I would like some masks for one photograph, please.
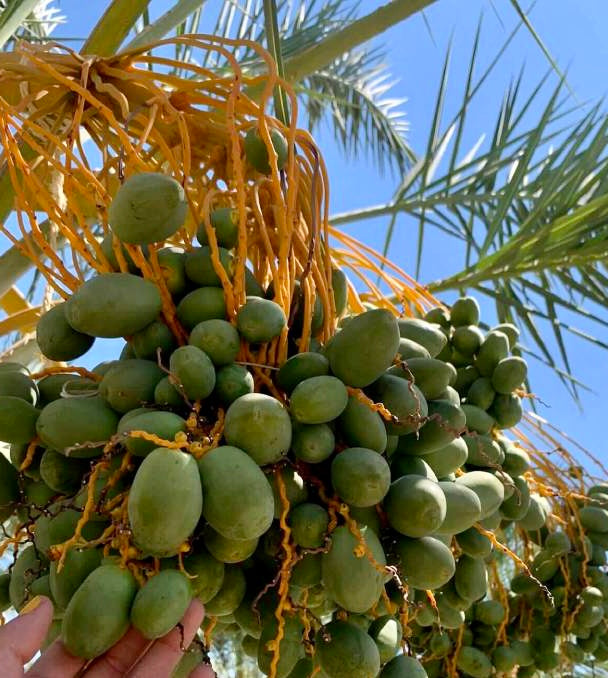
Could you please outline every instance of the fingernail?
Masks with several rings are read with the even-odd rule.
[[[43,600],[42,596],[37,595],[28,602],[21,610],[19,614],[22,615],[30,613],[39,607]]]

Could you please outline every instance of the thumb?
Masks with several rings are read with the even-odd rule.
[[[23,675],[23,665],[27,663],[39,649],[48,631],[52,619],[53,607],[51,602],[48,598],[41,596],[36,596],[22,609],[18,617],[12,620],[0,628],[0,664],[3,668],[3,675],[7,678],[19,677]]]

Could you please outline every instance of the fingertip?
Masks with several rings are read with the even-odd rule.
[[[38,595],[33,598],[25,605],[21,609],[19,612],[19,617],[33,613],[40,614],[44,611],[45,612],[52,615],[53,609],[53,602],[47,597],[42,595]]]
[[[194,598],[191,602],[187,612],[187,614],[190,613],[195,619],[200,618],[198,625],[200,626],[205,616],[205,608],[202,602],[198,598]]]

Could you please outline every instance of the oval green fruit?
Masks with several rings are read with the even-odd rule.
[[[403,476],[412,475],[420,476],[436,482],[437,476],[429,464],[421,457],[410,456],[398,453],[393,456],[391,463],[391,477],[395,480]]]
[[[162,405],[165,407],[180,407],[184,404],[184,400],[181,394],[170,381],[169,377],[163,377],[158,383],[154,389],[154,401],[156,405]]]
[[[423,394],[417,386],[407,380],[393,374],[388,373],[381,376],[371,387],[371,393],[376,401],[382,403],[391,414],[393,419],[386,422],[385,426],[388,433],[401,436],[405,434],[415,432],[421,427],[428,412],[427,402]]]
[[[189,280],[202,287],[221,287],[221,281],[220,277],[216,271],[212,258],[212,250],[207,245],[199,248],[194,248],[186,253],[185,262],[185,272]],[[233,257],[228,250],[221,247],[219,249],[219,257],[221,266],[229,278],[232,276],[233,265]]]
[[[295,507],[288,515],[288,519],[292,532],[292,538],[297,545],[304,548],[318,548],[323,545],[327,533],[327,529],[329,522],[329,514],[322,506],[312,503],[302,503]]]
[[[221,589],[224,577],[225,567],[224,563],[217,560],[203,548],[199,545],[194,553],[189,554],[185,557],[183,562],[185,571],[191,576],[190,582],[193,596],[198,598],[204,604],[213,598]]]
[[[36,409],[33,405],[18,397],[12,396],[0,396],[0,441],[12,444],[25,444],[30,442],[36,435],[36,423],[40,414],[40,410]]]
[[[245,155],[249,164],[256,170],[263,174],[271,174],[271,168],[268,148],[257,127],[253,126],[246,133],[244,140]],[[283,169],[287,163],[288,153],[288,145],[285,136],[278,130],[271,127],[268,131],[274,152],[276,155],[276,161],[278,170]]]
[[[518,328],[514,325],[510,323],[502,323],[493,327],[491,331],[497,331],[501,332],[507,336],[509,343],[509,347],[511,351],[515,345],[516,345],[520,335]]]
[[[291,419],[285,407],[276,399],[268,395],[256,393],[252,393],[240,397],[231,404],[226,413],[224,429],[224,437],[227,443],[243,450],[253,458],[256,463],[260,466],[278,461],[286,455],[291,445],[292,431]]]
[[[452,306],[450,312],[450,322],[455,327],[470,325],[476,325],[479,323],[480,315],[480,309],[477,300],[473,297],[464,296],[457,299]]]
[[[172,247],[166,247],[158,250],[157,255],[159,267],[166,286],[171,295],[175,298],[181,298],[186,290],[188,284],[185,273],[185,252],[180,249]]]
[[[219,319],[210,319],[197,324],[193,329],[189,337],[189,344],[193,345],[204,351],[216,366],[221,366],[233,363],[237,356],[240,346],[240,339],[236,328],[227,321]]]
[[[119,361],[106,372],[99,386],[99,394],[114,410],[123,414],[141,406],[146,403],[154,402],[154,395],[155,387],[165,374],[156,362],[150,360],[132,359]]]
[[[608,510],[595,506],[589,505],[579,509],[579,518],[582,525],[585,529],[600,533],[608,533]]]
[[[515,490],[513,494],[500,505],[500,510],[504,518],[512,520],[521,520],[526,514],[529,508],[530,502],[530,492],[528,484],[524,477],[520,476],[516,476],[513,480],[515,486]]]
[[[436,357],[447,344],[447,339],[446,335],[438,324],[424,320],[415,318],[400,318],[398,322],[399,331],[401,338],[405,338],[414,341],[425,348],[429,353],[432,358]]]
[[[464,672],[474,678],[488,678],[492,674],[493,668],[492,664],[486,654],[474,647],[468,646],[462,646],[457,657],[457,667]]]
[[[229,405],[241,396],[254,392],[254,382],[253,377],[244,365],[231,364],[219,368],[216,372],[216,377],[215,394],[224,406]]]
[[[504,499],[504,486],[497,477],[484,471],[469,471],[456,479],[456,484],[464,485],[476,493],[481,503],[481,519],[486,518],[494,513],[502,503]]]
[[[505,458],[502,465],[503,470],[512,476],[522,475],[530,468],[530,458],[527,452],[516,445],[505,439],[503,439],[504,443],[502,446],[505,453]],[[499,437],[498,441],[501,445],[501,440]]]
[[[208,397],[213,392],[216,382],[216,376],[213,362],[205,352],[195,346],[190,345],[180,347],[171,354],[170,361],[170,373],[177,381],[186,397],[191,400],[202,400]]]
[[[65,302],[56,305],[50,309],[39,318],[36,328],[36,340],[42,354],[47,358],[54,361],[68,361],[79,357],[88,351],[94,342],[94,337],[75,330],[68,323],[65,313],[66,307]]]
[[[497,427],[503,429],[511,428],[518,424],[522,417],[523,411],[520,397],[513,393],[508,395],[502,394],[498,394],[494,400],[489,413],[494,417]]]
[[[141,457],[146,455],[157,447],[156,443],[141,438],[128,436],[131,431],[141,431],[155,435],[164,440],[173,442],[177,433],[186,431],[186,421],[178,415],[171,412],[148,410],[127,418],[123,417],[118,424],[117,433],[125,435],[125,446],[131,454]]]
[[[309,378],[327,375],[329,372],[329,363],[326,357],[317,352],[303,352],[290,357],[281,367],[277,373],[276,379],[278,384],[283,390],[289,394],[294,390],[299,383]]]
[[[346,622],[340,621],[335,621],[330,623],[322,630],[317,633],[315,645],[317,659],[322,669],[328,678],[350,678],[355,675],[359,678],[376,678],[380,669],[380,655],[374,640],[364,631]]]
[[[389,369],[389,374],[394,374],[413,382],[420,389],[427,400],[435,400],[444,392],[447,387],[455,382],[456,376],[456,370],[451,363],[447,363],[434,358],[411,358],[406,360],[402,366],[395,366]]]
[[[474,523],[478,521],[481,515],[481,504],[477,495],[474,491],[463,485],[459,485],[454,482],[448,482],[438,482],[446,498],[447,507],[446,516],[442,524],[437,530],[437,534],[452,535],[458,534],[470,528]]]
[[[128,515],[135,545],[147,554],[163,558],[177,554],[181,546],[193,532],[201,516],[203,503],[203,497],[198,469],[194,457],[181,451],[157,448],[146,456],[136,472],[130,491],[128,507]]]
[[[102,559],[102,553],[101,549],[90,548],[81,550],[75,549],[68,550],[62,569],[58,571],[58,561],[53,561],[50,566],[50,588],[56,607],[60,610],[65,609],[76,591],[92,571],[99,567]]]
[[[20,398],[32,405],[35,406],[39,398],[39,392],[36,384],[29,376],[17,371],[0,372],[0,396],[10,396]]]
[[[444,447],[458,437],[465,427],[466,418],[462,408],[444,400],[428,402],[428,419],[416,434],[402,436],[397,449],[406,454],[425,455],[440,449]]]
[[[118,423],[118,416],[101,397],[83,398],[78,397],[55,400],[44,407],[37,422],[36,430],[42,441],[47,447],[58,451],[65,455],[80,458],[87,458],[99,456],[105,443],[115,434]]]
[[[11,604],[18,612],[28,599],[30,586],[34,581],[45,573],[46,567],[42,559],[37,553],[34,545],[29,545],[19,553],[12,568],[10,575],[9,592],[9,596]]]
[[[43,443],[48,447],[62,453],[67,457],[75,457],[86,458],[99,456],[105,443],[115,434],[118,423],[118,415],[99,397],[91,398],[63,398],[55,400],[44,407],[38,419],[36,429]]]
[[[466,443],[462,437],[458,437],[443,447],[429,454],[424,454],[424,460],[432,469],[438,478],[442,478],[447,476],[454,472],[466,463],[468,455],[468,449]]]
[[[38,406],[43,407],[52,401],[61,398],[64,387],[67,383],[66,390],[70,390],[70,386],[76,386],[70,382],[82,382],[84,378],[71,374],[54,374],[43,378],[38,381],[37,385],[39,393],[39,399]],[[95,367],[93,371],[99,374],[100,366],[101,364]],[[101,369],[104,369],[106,364],[108,367],[114,362],[109,360]]]
[[[90,468],[89,463],[85,460],[70,458],[54,450],[48,449],[43,453],[40,462],[40,475],[45,484],[58,493],[70,495],[75,493],[79,488],[85,474]]]
[[[290,400],[290,408],[292,416],[301,424],[317,424],[326,423],[335,419],[345,410],[348,400],[348,393],[345,385],[338,378],[331,376],[319,376],[306,379],[298,384],[292,392]]]
[[[231,207],[217,207],[210,214],[210,220],[211,226],[215,233],[217,244],[221,247],[228,249],[232,249],[236,244],[238,237],[238,231],[239,215],[238,210]],[[197,237],[199,244],[204,246],[209,244],[209,239],[206,228],[203,222],[197,230]]]
[[[496,395],[491,379],[487,377],[480,377],[472,383],[467,392],[466,401],[468,405],[474,405],[483,410],[487,410],[492,404]]]
[[[387,494],[391,485],[391,474],[390,469],[385,459],[375,451],[359,447],[345,449],[335,456],[331,466],[331,478],[334,489],[344,502],[357,507],[365,507],[372,506],[381,502]]]
[[[450,548],[436,538],[428,536],[417,539],[401,537],[397,540],[395,548],[398,561],[397,566],[411,587],[421,590],[435,590],[446,584],[453,577],[455,570],[455,562]]]
[[[140,359],[151,360],[157,362],[159,353],[163,357],[167,355],[174,349],[176,342],[172,332],[168,326],[160,320],[156,320],[152,323],[133,335],[130,340],[136,358]]]
[[[486,536],[481,533],[474,527],[458,534],[456,538],[458,544],[463,553],[474,558],[486,558],[492,552],[493,546],[490,540]]]
[[[490,331],[487,335],[480,347],[475,362],[475,366],[482,376],[491,377],[494,370],[498,363],[503,359],[507,357],[509,350],[509,342],[507,336],[499,331]]]
[[[461,406],[466,418],[466,426],[469,432],[475,432],[483,435],[489,433],[495,422],[492,416],[491,416],[479,407],[468,404],[464,404]]]
[[[336,316],[339,317],[343,314],[346,309],[348,298],[348,281],[346,275],[341,269],[333,268],[332,271],[332,286],[335,306]]]
[[[231,539],[251,540],[259,537],[267,531],[272,523],[274,512],[274,501],[271,488],[261,469],[250,456],[238,448],[230,446],[221,446],[205,454],[197,463],[205,500],[203,506],[203,516],[214,529],[225,537]]]
[[[395,657],[384,666],[379,674],[378,678],[428,678],[428,674],[424,667],[416,658],[405,655],[400,655]]]
[[[469,365],[457,368],[457,373],[456,380],[454,384],[454,387],[460,395],[461,397],[465,397],[471,385],[480,377],[480,373],[474,365]]]
[[[358,558],[353,552],[360,543],[346,526],[341,526],[332,531],[329,551],[322,556],[322,580],[328,596],[347,611],[358,613],[366,612],[376,603],[382,592],[384,576],[367,557]],[[377,564],[381,569],[386,563],[384,551],[376,534],[365,525],[360,530],[362,538]],[[348,577],[343,576],[348,571]]]
[[[497,600],[485,600],[475,605],[474,612],[475,619],[485,624],[497,626],[502,622],[505,617],[506,611],[503,605]]]
[[[229,539],[217,532],[207,524],[203,534],[203,539],[205,546],[212,556],[222,563],[231,564],[243,562],[255,552],[259,541],[257,537],[252,539],[242,540]]]
[[[430,353],[425,347],[410,339],[401,337],[399,343],[398,350],[398,354],[401,360],[407,360],[411,358],[430,358]]]
[[[531,494],[529,507],[527,512],[518,522],[519,526],[529,532],[540,530],[545,524],[549,515],[551,514],[551,507],[547,499],[537,494]]]
[[[499,465],[503,458],[503,453],[499,445],[488,435],[475,435],[464,435],[462,437],[467,447],[467,463],[469,466],[482,467],[490,467],[494,468]]]
[[[351,446],[372,449],[381,455],[387,447],[387,433],[382,417],[374,410],[354,396],[349,396],[346,407],[338,419],[339,428],[346,442]]]
[[[132,625],[146,638],[152,640],[165,635],[180,622],[190,603],[192,596],[191,588],[188,580],[179,570],[167,569],[161,571],[149,579],[137,592],[133,601],[130,614]]]
[[[508,394],[520,387],[524,382],[527,376],[527,364],[525,360],[516,356],[512,356],[500,360],[494,369],[492,376],[492,384],[496,392],[502,394]]]
[[[484,334],[476,325],[463,325],[456,327],[451,339],[452,346],[461,354],[467,356],[473,356],[478,350],[484,339]]]
[[[137,584],[132,574],[126,569],[122,569],[117,565],[109,564],[100,566],[90,573],[72,597],[65,613],[62,624],[61,639],[69,653],[82,659],[92,659],[101,655],[118,641],[128,629],[130,624],[129,615],[132,603],[137,591]]]
[[[274,501],[274,518],[279,519],[285,508],[284,503],[279,488],[279,478],[281,478],[290,509],[304,502],[308,499],[308,488],[302,476],[292,467],[288,466],[273,469],[267,476],[269,482],[272,490]]]
[[[419,476],[411,475],[401,477],[392,484],[384,501],[384,508],[390,525],[400,534],[411,537],[421,537],[432,533],[440,527],[446,516],[447,504],[445,496],[439,485],[435,482]]]
[[[237,312],[237,328],[242,337],[250,343],[261,343],[268,342],[280,335],[287,323],[285,313],[281,306],[273,301],[253,296],[248,296],[245,304]]]
[[[515,656],[515,663],[522,667],[531,666],[534,662],[534,658],[532,653],[532,649],[529,642],[515,639],[511,641],[510,647]]]
[[[185,329],[190,331],[199,323],[211,319],[225,319],[226,315],[226,303],[223,291],[221,287],[202,287],[192,291],[183,297],[177,306],[176,313],[178,319]]]
[[[396,318],[387,309],[375,309],[354,317],[333,339],[327,354],[332,372],[346,384],[355,387],[365,387],[378,379],[391,364],[397,352],[399,343],[399,329]]]
[[[235,565],[225,566],[223,583],[218,593],[205,604],[205,610],[208,615],[219,616],[223,616],[234,613],[245,597],[246,589],[246,581],[242,569]]]
[[[18,372],[28,376],[30,375],[30,370],[24,365],[18,362],[4,361],[0,363],[0,373],[13,372]]]
[[[303,626],[298,616],[292,614],[284,615],[283,630],[283,635],[276,649],[278,660],[276,667],[276,678],[287,678],[298,662],[304,655],[304,647],[302,642]],[[258,646],[257,661],[260,671],[265,675],[271,675],[271,668],[275,654],[272,643],[278,636],[278,623],[274,615],[264,619]]]
[[[335,447],[335,437],[333,431],[329,425],[325,424],[319,424],[315,425],[300,425],[294,426],[293,432],[292,449],[296,457],[308,463],[320,463],[331,456]]]
[[[105,273],[96,276],[83,283],[80,287],[67,301],[65,307],[65,316],[70,326],[77,331],[95,337],[115,338],[129,336],[143,329],[157,318],[161,309],[161,299],[159,291],[155,284],[149,281],[128,273]]]
[[[487,592],[488,578],[486,566],[484,560],[469,557],[465,555],[461,555],[457,563],[454,578],[456,590],[459,596],[467,600],[475,601],[484,596]]]
[[[184,190],[180,184],[173,178],[160,173],[145,172],[130,176],[121,186],[112,200],[108,212],[108,221],[113,231],[123,242],[141,245],[162,241],[175,233],[183,224],[186,216],[187,206]]]

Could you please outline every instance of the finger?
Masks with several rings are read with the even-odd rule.
[[[123,637],[109,650],[92,665],[86,672],[86,678],[118,678],[124,676],[127,672],[136,662],[139,658],[153,642],[143,637],[141,633],[132,627],[131,627]]]
[[[30,669],[27,673],[27,678],[71,678],[79,673],[80,669],[84,666],[86,660],[75,657],[68,652],[61,641],[57,639],[47,648],[40,658]]]
[[[0,628],[0,665],[3,669],[3,676],[23,676],[23,665],[27,663],[39,649],[48,631],[52,619],[53,607],[51,601],[43,596],[36,596],[30,603],[23,608],[20,615]]]
[[[182,619],[183,635],[180,628],[175,628],[166,635],[156,641],[132,672],[129,678],[148,678],[152,676],[168,676],[179,661],[183,653],[182,648],[188,647],[192,641],[204,617],[204,608],[200,600],[194,599]]]
[[[189,678],[217,678],[217,675],[210,665],[202,664],[197,667],[190,673]]]

